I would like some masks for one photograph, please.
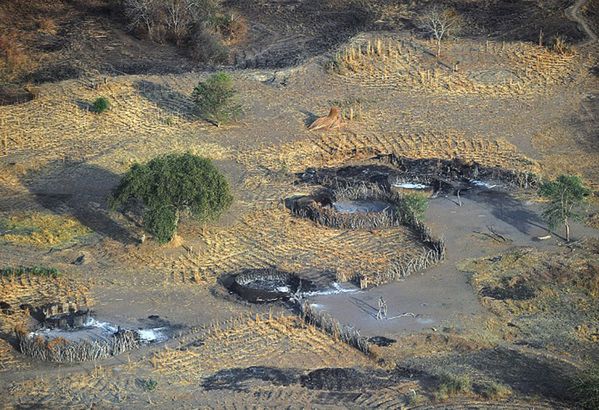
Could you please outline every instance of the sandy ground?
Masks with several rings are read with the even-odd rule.
[[[455,263],[468,258],[479,258],[496,254],[511,248],[530,246],[541,249],[551,249],[562,241],[554,236],[551,240],[538,241],[538,237],[546,236],[547,232],[541,221],[537,204],[517,201],[508,194],[495,191],[482,191],[461,196],[461,207],[456,196],[430,200],[426,220],[436,234],[444,237],[447,243],[448,258],[438,265],[401,281],[380,286],[362,292],[356,288],[350,293],[339,293],[313,297],[309,300],[320,310],[327,311],[343,323],[350,324],[366,336],[399,337],[425,329],[439,330],[449,327],[457,328],[461,331],[471,331],[480,327],[488,319],[486,311],[478,302],[478,297],[472,290],[467,274],[457,269]],[[381,296],[388,304],[388,319],[376,320],[378,301]],[[578,237],[597,237],[597,231],[577,225],[575,229]],[[507,242],[496,241],[483,235],[491,232],[488,227],[507,238]]]

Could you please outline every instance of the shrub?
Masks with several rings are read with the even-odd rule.
[[[241,113],[241,108],[235,101],[236,92],[233,87],[233,82],[231,76],[225,73],[221,72],[212,75],[205,81],[199,82],[192,94],[192,98],[196,106],[202,115],[217,126],[238,118]]]
[[[189,48],[189,53],[192,59],[198,62],[221,64],[226,63],[229,58],[229,50],[218,37],[204,30],[199,30],[190,37],[188,48]]]
[[[238,14],[234,13],[227,13],[225,14],[216,14],[211,17],[208,23],[213,30],[218,33],[226,40],[227,44],[235,44],[241,42],[247,37],[248,27],[246,20]]]
[[[159,243],[165,243],[171,240],[176,231],[181,212],[188,212],[201,222],[213,219],[217,217],[230,206],[232,199],[228,183],[224,177],[208,159],[187,153],[166,155],[154,159],[144,165],[136,164],[123,176],[120,183],[114,191],[110,202],[112,210],[122,205],[128,206],[131,200],[140,201],[143,205],[143,221],[144,229],[153,235]]]
[[[155,380],[151,379],[139,379],[138,378],[137,383],[144,391],[146,391],[150,392],[155,390],[158,384],[159,383]]]
[[[397,210],[402,219],[409,220],[414,218],[417,220],[423,220],[426,210],[428,206],[427,196],[425,194],[417,193],[407,193],[402,195],[401,199],[397,207]]]
[[[0,269],[0,276],[20,276],[25,275],[44,276],[56,278],[61,274],[56,268],[49,268],[40,266],[36,266],[30,267],[18,266],[20,267],[12,267],[4,268]]]
[[[110,108],[110,104],[108,100],[104,97],[98,97],[93,103],[93,108],[95,113],[101,113],[108,110]]]
[[[466,375],[462,376],[457,376],[449,373],[445,373],[439,376],[439,386],[434,396],[439,400],[445,400],[451,397],[461,393],[468,393],[472,391],[472,386],[470,378]]]
[[[578,375],[575,379],[572,387],[578,406],[583,409],[599,409],[599,365],[595,364],[590,368]]]

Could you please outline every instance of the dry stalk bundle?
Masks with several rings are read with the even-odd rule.
[[[370,354],[369,342],[367,338],[360,335],[359,331],[350,326],[343,325],[331,316],[325,312],[319,312],[312,308],[309,302],[304,302],[299,304],[300,310],[303,320],[307,323],[315,326],[334,337],[356,348],[366,354]]]

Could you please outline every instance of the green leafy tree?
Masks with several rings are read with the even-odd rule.
[[[558,225],[563,224],[566,229],[566,240],[570,242],[570,220],[580,220],[581,216],[577,211],[591,192],[591,190],[583,185],[582,181],[579,176],[561,175],[554,181],[546,182],[541,185],[539,192],[540,195],[548,199],[549,201],[544,210],[542,215],[551,230],[555,229]]]
[[[110,103],[108,99],[104,97],[98,97],[93,103],[93,107],[95,112],[97,113],[101,113],[108,110],[110,107]]]
[[[406,219],[410,219],[414,218],[417,220],[423,220],[426,210],[428,206],[428,201],[426,195],[419,193],[407,193],[402,195],[400,203],[398,205],[398,211],[402,218]]]
[[[202,115],[218,127],[222,124],[238,119],[241,113],[241,107],[236,101],[236,93],[231,76],[223,72],[211,75],[206,81],[199,82],[192,94],[192,98],[197,108]]]
[[[228,182],[209,159],[187,153],[185,154],[170,154],[156,158],[143,165],[135,164],[122,178],[112,195],[110,203],[113,210],[121,206],[127,206],[132,199],[143,203],[143,221],[144,229],[153,235],[161,244],[170,241],[175,234],[181,212],[188,212],[201,222],[214,219],[230,206],[232,199]]]

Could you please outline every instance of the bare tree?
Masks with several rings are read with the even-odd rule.
[[[125,13],[129,21],[129,25],[131,29],[136,28],[141,26],[145,27],[149,37],[153,39],[156,16],[156,12],[160,4],[159,0],[124,0],[124,7]]]
[[[194,3],[190,0],[167,0],[164,5],[166,18],[165,21],[168,32],[173,36],[178,46],[184,38],[188,35],[191,26],[194,22]]]
[[[221,0],[123,0],[125,13],[130,22],[129,27],[133,29],[143,27],[151,39],[161,41],[165,35],[176,41],[178,45],[192,33],[194,26],[201,25],[206,22],[221,10]]]
[[[462,20],[455,10],[448,8],[435,5],[425,11],[423,15],[419,18],[420,26],[423,29],[435,39],[437,48],[436,52],[436,56],[439,57],[441,53],[441,43],[443,39],[458,33],[462,25]]]

